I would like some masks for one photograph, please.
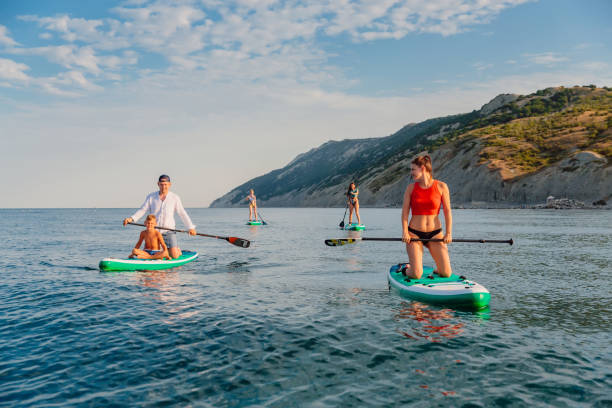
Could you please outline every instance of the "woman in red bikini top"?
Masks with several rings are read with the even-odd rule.
[[[420,279],[423,272],[422,258],[424,245],[427,247],[436,264],[436,274],[445,277],[452,275],[448,251],[446,244],[452,242],[452,219],[449,190],[446,183],[433,179],[431,159],[429,155],[422,155],[414,159],[411,163],[411,176],[415,182],[409,185],[405,191],[402,212],[403,241],[406,242],[406,248],[410,263],[405,272],[411,278]],[[439,215],[440,207],[442,207],[445,219],[446,233],[443,235]],[[410,241],[415,238],[426,239],[443,239],[443,242],[432,242]],[[408,222],[409,212],[412,212],[412,216]]]

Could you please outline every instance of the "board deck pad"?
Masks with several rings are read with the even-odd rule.
[[[401,271],[406,264],[396,264],[390,268],[388,276],[389,288],[393,289],[403,297],[434,304],[445,304],[451,306],[461,307],[473,309],[481,309],[488,306],[490,299],[490,293],[485,287],[464,277],[453,274],[449,277],[441,277],[433,273],[433,267],[423,266],[423,276],[419,279],[413,279],[403,275]]]

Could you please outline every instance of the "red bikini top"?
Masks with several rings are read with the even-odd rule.
[[[421,188],[418,182],[414,183],[414,187],[411,194],[410,207],[413,215],[438,215],[442,201],[442,195],[437,185],[438,184],[437,180],[434,180],[432,186],[426,189]]]

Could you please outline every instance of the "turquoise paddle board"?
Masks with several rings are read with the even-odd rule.
[[[363,224],[352,223],[347,225],[346,225],[344,229],[346,230],[350,230],[359,231],[365,230],[365,225]]]
[[[159,260],[128,258],[123,259],[115,258],[105,258],[100,261],[99,268],[102,271],[124,271],[147,270],[159,270],[172,268],[184,265],[196,259],[199,256],[197,252],[183,250],[180,258]]]
[[[454,307],[478,310],[488,307],[490,299],[490,293],[485,287],[475,282],[468,280],[464,277],[453,274],[447,278],[440,277],[433,273],[433,268],[424,266],[421,279],[412,279],[403,275],[401,271],[407,264],[399,264],[391,266],[388,275],[389,288],[397,292],[403,297],[433,304],[447,305]]]

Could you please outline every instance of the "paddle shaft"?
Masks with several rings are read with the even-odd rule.
[[[348,202],[345,209],[345,212],[342,220],[340,224],[339,225],[340,228],[343,228],[345,224],[344,222],[348,208]]]
[[[511,239],[469,239],[453,238],[453,242],[476,242],[482,244],[514,244],[514,242],[511,237]],[[367,241],[402,241],[402,238],[361,238],[362,240]],[[427,242],[444,242],[443,238],[434,238],[428,239],[414,238],[410,238],[410,241]]]
[[[267,225],[266,221],[262,218],[261,214],[258,209],[256,212],[256,214],[261,220],[263,225]]]
[[[513,245],[513,239],[505,240],[496,240],[474,239],[452,239],[453,243],[457,242],[462,243],[504,243],[508,244]],[[402,238],[374,238],[363,237],[356,239],[375,241],[402,241]],[[411,241],[424,242],[444,242],[444,239],[427,239],[411,238]]]
[[[358,237],[356,238],[349,238],[329,239],[325,240],[325,244],[329,246],[335,246],[353,243],[357,241],[388,241],[401,242],[404,240],[401,238],[382,238],[374,237],[370,238],[366,237]],[[452,242],[465,243],[502,243],[506,244],[513,245],[513,239],[505,240],[496,240],[474,239],[453,239]],[[412,241],[421,242],[443,242],[443,239],[427,239],[411,238],[411,243]]]
[[[225,240],[237,246],[240,246],[246,248],[250,245],[250,241],[244,239],[233,237],[229,237],[219,236],[201,233],[196,233],[196,235],[201,236],[215,238]],[[189,233],[189,231],[185,230],[175,229],[165,228],[167,227],[156,226],[155,228],[160,230],[164,230],[176,232]],[[128,224],[138,226],[147,227],[143,224],[135,223],[130,221]]]

